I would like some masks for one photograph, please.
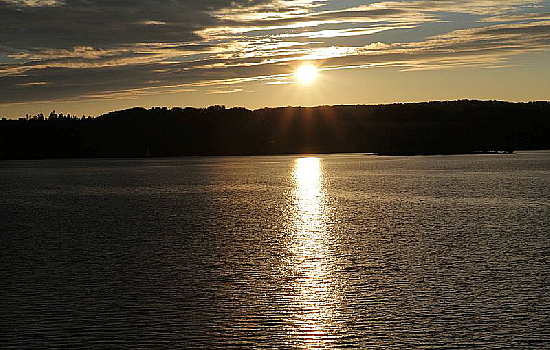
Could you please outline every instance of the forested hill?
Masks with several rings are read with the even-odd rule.
[[[54,114],[0,121],[0,159],[58,158],[63,157],[129,157],[195,155],[240,155],[355,152],[387,154],[431,154],[462,153],[550,148],[550,102],[513,103],[492,101],[463,101],[378,105],[357,105],[266,108],[253,111],[242,108],[225,109],[222,105],[205,108],[135,108],[113,112],[94,118],[79,118]]]

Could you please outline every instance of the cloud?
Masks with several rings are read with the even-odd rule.
[[[0,0],[0,53],[6,57],[0,64],[0,104],[39,101],[118,98],[127,98],[150,94],[193,91],[202,87],[210,87],[209,93],[236,93],[242,88],[227,89],[222,87],[261,80],[269,84],[284,84],[299,60],[315,60],[322,69],[341,69],[353,67],[395,66],[404,69],[437,69],[457,67],[491,67],[505,65],[510,57],[518,54],[550,49],[550,14],[536,9],[543,2],[536,0],[464,0],[383,1],[350,8],[326,9],[324,1],[239,0],[230,2],[219,0],[143,0],[130,2],[121,0],[24,0]],[[386,32],[410,31],[421,27],[425,31],[434,23],[444,23],[444,14],[467,14],[477,16],[476,28],[459,29],[409,42],[396,40],[383,42],[379,38]]]
[[[531,7],[537,4],[541,4],[545,0],[421,0],[417,1],[390,1],[378,3],[377,6],[386,7],[397,7],[405,10],[427,12],[444,12],[468,14],[487,15],[497,15],[516,11],[524,7]]]
[[[328,24],[367,23],[371,24],[383,22],[388,22],[405,26],[425,22],[432,21],[436,18],[429,14],[420,12],[403,10],[398,7],[394,8],[379,8],[375,6],[351,8],[335,11],[323,11],[315,13],[310,13],[273,17],[257,18],[241,20],[237,20],[227,15],[217,15],[219,21],[219,25],[207,29],[202,32],[203,35],[209,37],[219,35],[235,33],[244,33],[256,31],[271,31],[276,30],[315,27]]]
[[[230,94],[239,92],[243,92],[243,89],[241,88],[234,88],[236,89],[224,90],[212,90],[207,93],[211,94]]]
[[[518,15],[505,15],[493,16],[481,19],[482,22],[516,22],[521,21],[544,20],[550,20],[550,12],[542,12],[540,13],[530,13]]]
[[[509,56],[535,51],[550,50],[550,21],[544,22],[507,24],[478,28],[459,30],[429,38],[424,42],[402,43],[397,43],[377,48],[369,46],[356,50],[356,54],[327,60],[325,64],[338,66],[354,64],[391,65],[413,67],[417,69],[436,68],[447,68],[461,66],[488,66],[502,64]]]
[[[57,0],[8,0],[5,2],[15,5],[19,7],[45,7],[58,6],[62,4],[64,2]]]
[[[401,26],[381,26],[366,28],[358,28],[336,29],[330,29],[297,33],[293,33],[276,35],[275,37],[280,38],[290,38],[305,37],[310,39],[323,38],[346,37],[369,35],[377,33],[384,31],[395,29],[408,29],[414,27],[411,25],[403,25]]]
[[[169,42],[189,42],[201,40],[196,31],[215,25],[216,19],[209,13],[229,7],[239,7],[251,4],[265,3],[265,0],[235,0],[230,2],[218,0],[176,0],[172,1],[154,0],[125,1],[121,0],[80,0],[50,1],[12,1],[0,0],[0,42],[15,48],[24,49],[31,47],[67,48],[78,46],[109,47],[126,44]]]

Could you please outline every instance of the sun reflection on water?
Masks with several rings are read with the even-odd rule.
[[[333,341],[335,327],[332,322],[335,317],[337,300],[333,278],[333,258],[331,253],[329,231],[327,227],[329,220],[329,211],[325,196],[323,163],[321,159],[313,157],[297,159],[294,168],[294,178],[295,184],[293,209],[294,207],[293,234],[290,244],[290,249],[292,258],[291,265],[293,273],[295,308],[296,312],[293,316],[294,337],[300,347],[307,348],[325,347]]]

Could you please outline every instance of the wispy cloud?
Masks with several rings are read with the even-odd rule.
[[[236,89],[224,90],[211,90],[207,92],[210,94],[230,94],[239,92],[243,92],[243,89],[241,88],[234,88]]]
[[[520,22],[538,20],[550,20],[550,12],[542,12],[540,13],[530,13],[518,15],[502,15],[487,17],[480,20],[483,22]]]
[[[294,38],[303,37],[311,39],[322,38],[349,37],[354,36],[358,36],[369,35],[377,33],[384,31],[395,29],[409,29],[415,27],[411,25],[403,25],[401,26],[382,26],[367,28],[359,28],[337,29],[330,29],[297,33],[281,34],[274,36],[277,38]]]
[[[395,66],[404,69],[438,69],[462,67],[492,67],[506,65],[510,58],[521,53],[550,50],[550,14],[537,9],[545,2],[540,0],[463,0],[380,1],[353,7],[336,9],[324,1],[238,0],[230,2],[219,0],[154,1],[48,0],[0,0],[0,50],[7,59],[0,63],[0,104],[39,100],[124,98],[159,93],[192,91],[200,87],[212,87],[210,94],[244,92],[244,87],[225,90],[224,86],[260,81],[270,84],[286,84],[298,62],[305,60],[316,61],[322,70],[341,69],[355,67]],[[399,40],[399,34],[413,31],[429,33],[429,25],[446,22],[445,14],[476,16],[476,25],[470,28],[455,29],[439,35],[426,35],[418,40]],[[380,39],[391,31],[393,39],[386,42]]]
[[[45,7],[58,6],[64,4],[64,2],[59,0],[8,0],[5,2],[13,4],[20,7]]]

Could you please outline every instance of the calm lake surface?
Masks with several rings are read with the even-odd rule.
[[[4,349],[29,347],[188,348],[501,348],[550,348],[550,151],[498,155],[468,155],[416,157],[385,157],[348,155],[140,159],[97,159],[0,162],[0,347]]]

